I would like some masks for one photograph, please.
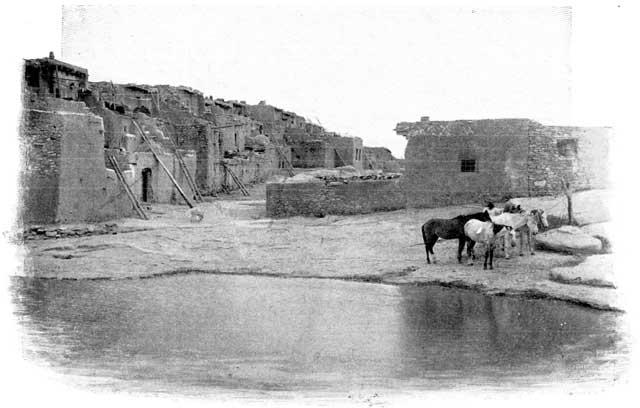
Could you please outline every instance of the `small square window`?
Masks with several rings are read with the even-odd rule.
[[[577,139],[564,139],[557,141],[557,147],[559,155],[563,157],[573,157],[577,155]]]
[[[475,172],[476,170],[476,160],[472,159],[468,159],[466,160],[461,160],[461,172]]]

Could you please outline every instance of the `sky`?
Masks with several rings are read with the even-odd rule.
[[[368,7],[362,5],[315,7],[285,4],[277,6],[120,6],[66,6],[61,10],[60,43],[53,49],[58,59],[87,68],[91,80],[192,86],[207,95],[256,103],[263,101],[295,112],[340,134],[361,137],[367,146],[387,146],[398,157],[403,157],[406,140],[393,131],[397,122],[418,121],[422,115],[437,120],[496,118],[530,118],[548,124],[575,124],[571,114],[571,51],[572,11],[566,7],[500,7],[496,8],[396,6],[390,4]],[[29,57],[43,57],[49,50],[42,47]]]

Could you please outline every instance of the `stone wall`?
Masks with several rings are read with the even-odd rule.
[[[418,123],[399,123],[395,131],[408,138],[405,156],[406,176],[403,181],[407,194],[409,207],[430,207],[466,203],[482,203],[487,200],[500,201],[515,196],[533,196],[555,194],[562,191],[562,181],[567,179],[575,189],[607,188],[608,182],[608,128],[589,128],[544,126],[528,119],[467,120],[451,121],[430,121],[426,118]],[[463,166],[473,162],[471,171],[463,171]]]
[[[156,203],[184,204],[183,199],[167,174],[156,159],[151,152],[136,152],[134,155],[135,160],[131,165],[131,173],[129,183],[134,193],[142,203],[143,201],[143,173],[146,169],[150,169],[150,184],[152,192],[151,197],[147,197],[147,202]],[[189,187],[184,174],[180,167],[176,157],[172,154],[160,154],[161,161],[166,167],[188,197],[192,199],[194,194]],[[183,151],[182,156],[187,168],[192,175],[195,174],[196,164],[196,155]]]
[[[391,180],[376,180],[352,181],[346,184],[342,183],[271,183],[267,184],[266,202],[267,208],[267,216],[275,218],[300,215],[307,216],[322,216],[328,214],[344,215],[369,213],[377,211],[387,211],[400,209],[406,207],[406,198],[399,179]]]
[[[388,148],[384,147],[370,147],[364,146],[363,161],[363,168],[368,169],[380,169],[389,172],[398,172],[400,167],[396,159]]]
[[[244,158],[225,159],[224,161],[228,168],[241,180],[243,184],[252,184],[266,181],[270,176],[279,172],[278,165],[280,161],[280,157],[273,146],[267,146],[264,153],[254,153]],[[214,174],[213,182],[218,192],[223,184],[230,190],[238,190],[237,186],[229,175],[225,173],[224,169],[220,163],[218,163]]]
[[[20,218],[25,224],[40,223],[63,223],[89,221],[97,221],[131,215],[133,209],[127,203],[126,198],[119,195],[119,186],[108,176],[104,158],[104,139],[102,118],[90,113],[83,103],[70,102],[57,99],[45,98],[36,102],[37,110],[29,105],[25,106],[20,134],[23,148],[23,167],[21,173],[21,187]],[[48,106],[49,110],[41,109]]]
[[[335,153],[333,147],[322,141],[317,140],[313,141],[303,142],[292,146],[292,162],[293,167],[302,168],[333,168],[335,163],[334,159]]]
[[[439,122],[426,129],[424,135],[411,137],[408,142],[405,155],[406,172],[402,182],[407,192],[408,207],[434,207],[465,203],[481,203],[487,200],[498,201],[510,196],[520,196],[527,194],[528,121],[516,121],[504,126],[494,121],[473,121]],[[475,170],[462,172],[462,160],[475,160]]]
[[[609,162],[608,157],[610,132],[608,128],[550,127],[538,126],[531,129],[530,136],[530,151],[528,163],[529,185],[529,192],[532,196],[553,194],[562,191],[563,181],[567,181],[574,189],[598,189],[607,188],[609,184]]]

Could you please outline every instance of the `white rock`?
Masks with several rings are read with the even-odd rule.
[[[324,183],[324,181],[309,174],[305,173],[302,173],[298,174],[293,177],[288,178],[284,180],[284,183],[288,184],[295,183]]]
[[[589,285],[614,287],[616,284],[613,267],[614,261],[613,255],[607,254],[605,255],[595,255],[587,257],[584,262],[574,266],[553,268],[550,274],[550,279],[556,281],[566,283],[577,283]]]
[[[537,244],[542,248],[560,252],[579,253],[599,253],[602,249],[602,243],[599,239],[595,238],[584,232],[580,228],[572,226],[564,226],[557,229],[553,229],[539,234],[536,237]]]
[[[601,222],[603,223],[598,223],[586,225],[581,227],[582,231],[591,236],[597,238],[602,238],[610,242],[610,239],[612,227],[612,222]]]

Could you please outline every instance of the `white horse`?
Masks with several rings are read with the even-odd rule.
[[[527,219],[527,223],[517,231],[519,234],[520,248],[519,255],[522,256],[524,255],[523,249],[525,238],[527,238],[528,251],[531,255],[535,255],[535,244],[533,236],[539,232],[540,227],[547,228],[549,227],[546,214],[543,210],[538,209],[530,210],[530,213],[526,215]]]
[[[523,210],[517,213],[505,212],[499,215],[492,217],[492,221],[497,224],[508,226],[518,233],[520,242],[520,256],[523,256],[524,237],[527,237],[527,243],[530,253],[534,255],[535,244],[532,245],[533,235],[537,234],[539,230],[539,226],[548,227],[548,222],[545,214],[543,210],[534,209],[528,213]],[[506,242],[501,242],[500,245],[504,250],[505,258],[509,258],[508,246]],[[513,241],[511,246],[516,246],[515,241]]]
[[[487,261],[489,261],[489,269],[493,269],[493,255],[495,247],[495,243],[496,239],[504,235],[508,240],[512,240],[516,236],[513,230],[510,226],[495,224],[489,221],[484,222],[474,219],[467,221],[464,227],[465,236],[467,237],[467,246],[468,264],[473,266],[473,260],[475,257],[473,247],[478,242],[485,244],[485,250],[484,269],[487,270]]]

